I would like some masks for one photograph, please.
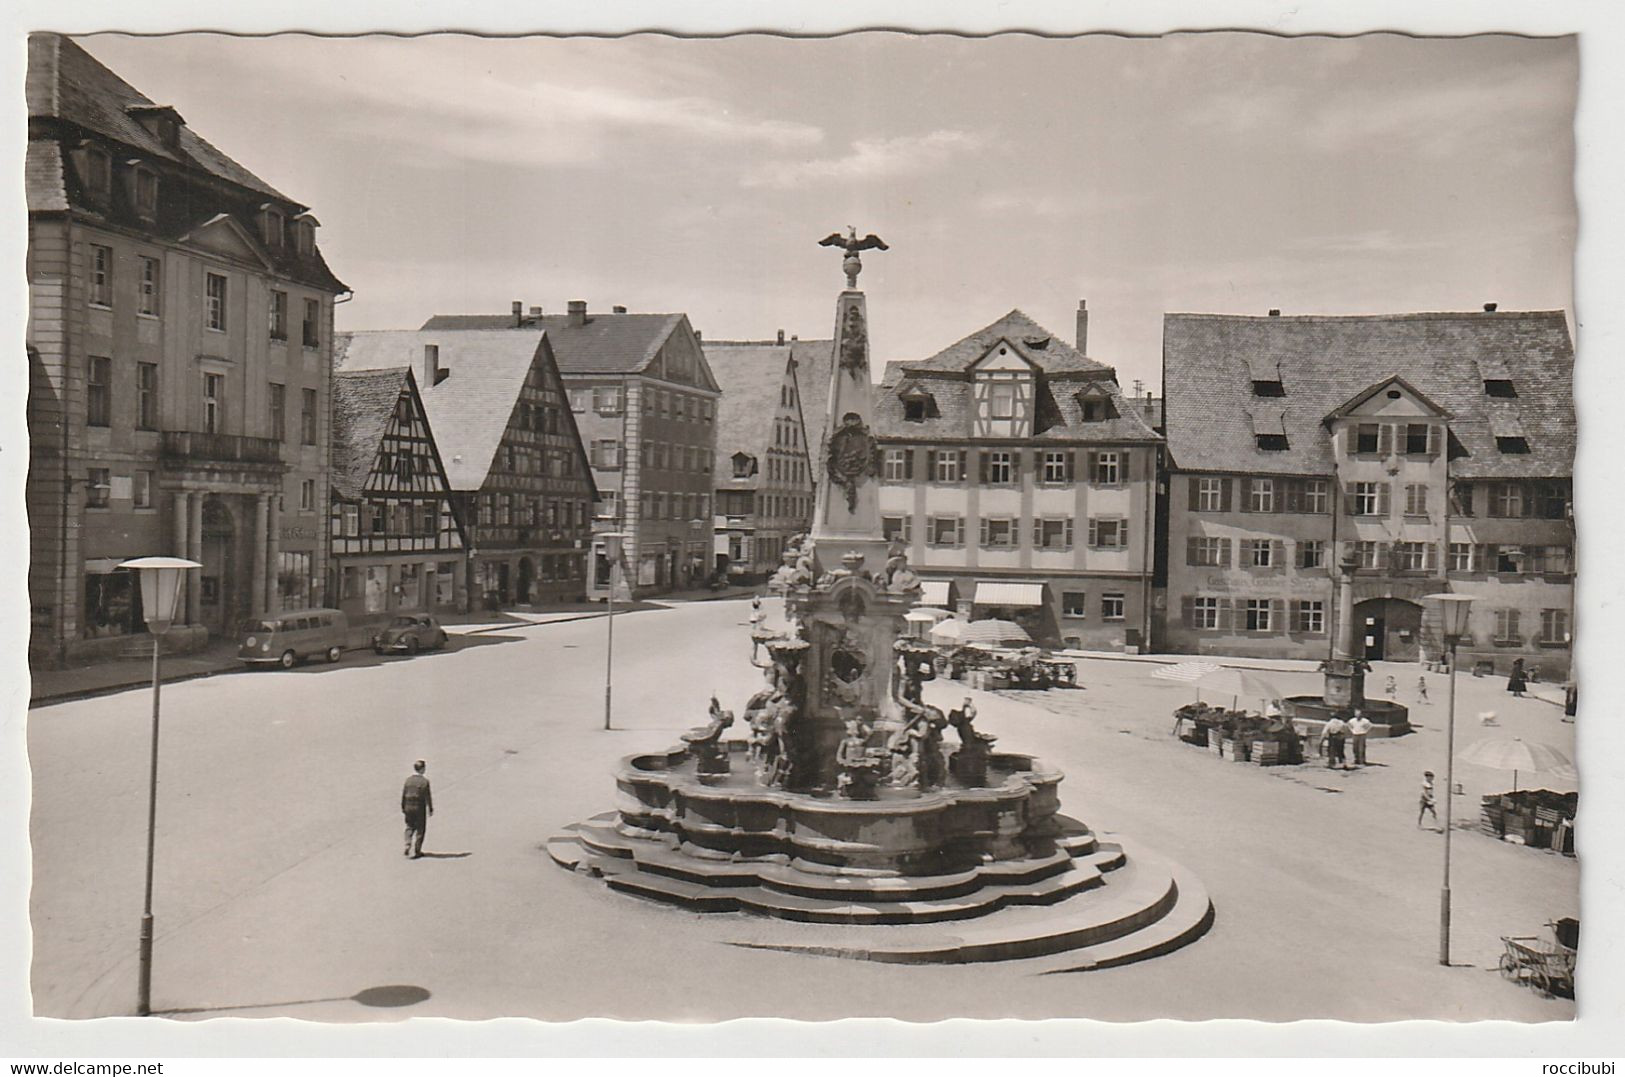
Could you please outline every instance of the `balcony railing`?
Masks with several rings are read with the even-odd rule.
[[[281,442],[274,439],[225,434],[190,431],[166,431],[161,434],[160,453],[163,458],[176,462],[224,462],[248,464],[282,464]]]

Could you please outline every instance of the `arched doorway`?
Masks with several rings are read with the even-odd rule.
[[[518,568],[516,590],[516,599],[518,604],[529,604],[531,600],[531,591],[534,574],[534,563],[529,556],[520,558]]]
[[[200,592],[200,618],[211,636],[220,636],[233,631],[244,613],[237,591],[243,576],[236,563],[235,521],[229,508],[219,497],[207,497],[202,505]]]
[[[1382,660],[1406,662],[1419,660],[1420,655],[1420,635],[1422,608],[1417,603],[1395,598],[1373,598],[1356,604],[1354,608],[1355,649],[1368,661]]]

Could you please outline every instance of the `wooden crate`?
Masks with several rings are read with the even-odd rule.
[[[1216,753],[1222,753],[1223,747],[1223,739],[1222,732],[1216,727],[1209,727],[1207,735],[1207,741],[1209,749]]]
[[[1284,754],[1282,742],[1266,739],[1253,741],[1252,750],[1253,761],[1260,766],[1278,765],[1284,762]]]

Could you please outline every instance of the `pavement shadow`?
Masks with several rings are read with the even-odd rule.
[[[444,852],[421,852],[418,858],[429,859],[460,859],[470,857],[473,853],[465,851],[452,853]]]
[[[395,984],[375,986],[363,989],[350,996],[337,996],[297,1000],[248,1003],[209,1007],[182,1007],[152,1011],[154,1016],[183,1016],[266,1009],[278,1010],[307,1005],[349,1001],[373,1008],[399,1008],[418,1004],[431,998],[433,994],[427,989],[416,985]]]

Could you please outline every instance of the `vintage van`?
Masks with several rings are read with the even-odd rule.
[[[300,660],[322,654],[330,662],[339,662],[347,642],[348,619],[341,610],[317,608],[282,612],[249,622],[238,658],[249,663],[276,663],[290,669]]]

